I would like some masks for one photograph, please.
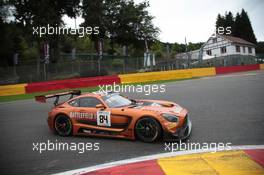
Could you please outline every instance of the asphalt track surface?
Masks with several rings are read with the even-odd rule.
[[[46,123],[47,113],[50,109],[53,103],[43,104],[39,104],[32,100],[23,100],[14,102],[0,103],[0,131],[1,135],[0,152],[0,174],[45,174],[56,173],[79,168],[96,165],[103,163],[141,156],[155,154],[165,152],[164,142],[152,143],[144,143],[137,141],[88,137],[62,137],[55,135],[49,131]],[[174,101],[185,107],[189,110],[191,119],[193,124],[193,131],[191,136],[189,142],[201,143],[205,142],[208,143],[221,142],[226,143],[230,142],[233,145],[264,145],[264,71],[255,71],[211,77],[166,83],[166,93],[152,94],[148,96],[141,94],[126,94],[131,97],[138,98],[158,99]],[[33,151],[33,143],[47,141],[57,142],[77,143],[82,142],[100,143],[100,151],[87,151],[81,154],[76,151],[45,151],[40,154],[38,151]]]

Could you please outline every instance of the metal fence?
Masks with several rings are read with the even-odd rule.
[[[206,60],[192,59],[189,60],[186,58],[166,59],[158,62],[156,66],[153,68],[156,70],[162,70],[160,71],[169,70],[179,69],[194,68],[213,67],[224,66],[243,65],[251,64],[264,63],[264,54],[255,56],[246,55],[248,56],[238,55],[230,55],[222,57],[218,57]]]
[[[89,58],[77,58],[73,60],[66,57],[62,58],[58,63],[50,63],[48,64],[42,63],[38,65],[36,64],[29,64],[25,65],[21,63],[13,67],[0,67],[0,84],[8,84],[21,83],[36,82],[50,80],[54,80],[70,78],[81,77],[91,77],[96,76],[111,75],[125,73],[129,73],[136,72],[144,68],[143,63],[144,58],[134,57],[112,57],[106,56],[99,60],[98,57]]]
[[[4,84],[25,83],[52,80],[81,77],[88,77],[119,74],[152,71],[162,71],[169,70],[190,68],[207,67],[222,66],[241,65],[261,63],[264,63],[264,54],[255,57],[251,56],[232,55],[224,57],[212,58],[214,59],[200,61],[196,60],[178,59],[179,58],[168,59],[162,58],[156,59],[155,64],[148,67],[144,67],[144,57],[127,57],[107,56],[103,56],[101,60],[97,56],[93,56],[85,57],[84,55],[80,57],[76,57],[76,59],[72,60],[69,55],[62,55],[62,58],[59,63],[51,63],[47,64],[41,63],[40,65],[34,64],[25,65],[21,63],[14,67],[0,67],[0,84]]]
[[[261,63],[261,61],[256,58],[258,57],[247,55],[249,56],[241,55],[230,55],[226,56],[209,59],[210,60],[204,60],[200,62],[194,62],[192,63],[192,67],[208,67],[215,66],[213,67],[225,66],[242,65],[254,64]]]

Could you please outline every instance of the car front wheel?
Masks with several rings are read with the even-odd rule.
[[[152,142],[156,141],[160,138],[162,130],[160,124],[154,119],[150,117],[145,117],[141,119],[136,123],[135,129],[137,138],[138,138],[144,142]]]

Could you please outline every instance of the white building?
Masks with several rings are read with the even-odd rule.
[[[244,40],[240,38],[227,35],[212,35],[203,46],[202,48],[203,50],[203,55],[202,59],[205,60],[213,58],[226,56],[233,55],[249,55],[254,56],[256,55],[255,50],[255,46],[254,44]]]

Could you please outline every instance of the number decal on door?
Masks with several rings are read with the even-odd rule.
[[[111,122],[110,113],[109,111],[97,111],[97,125],[100,126],[106,126],[110,127],[111,126]]]

